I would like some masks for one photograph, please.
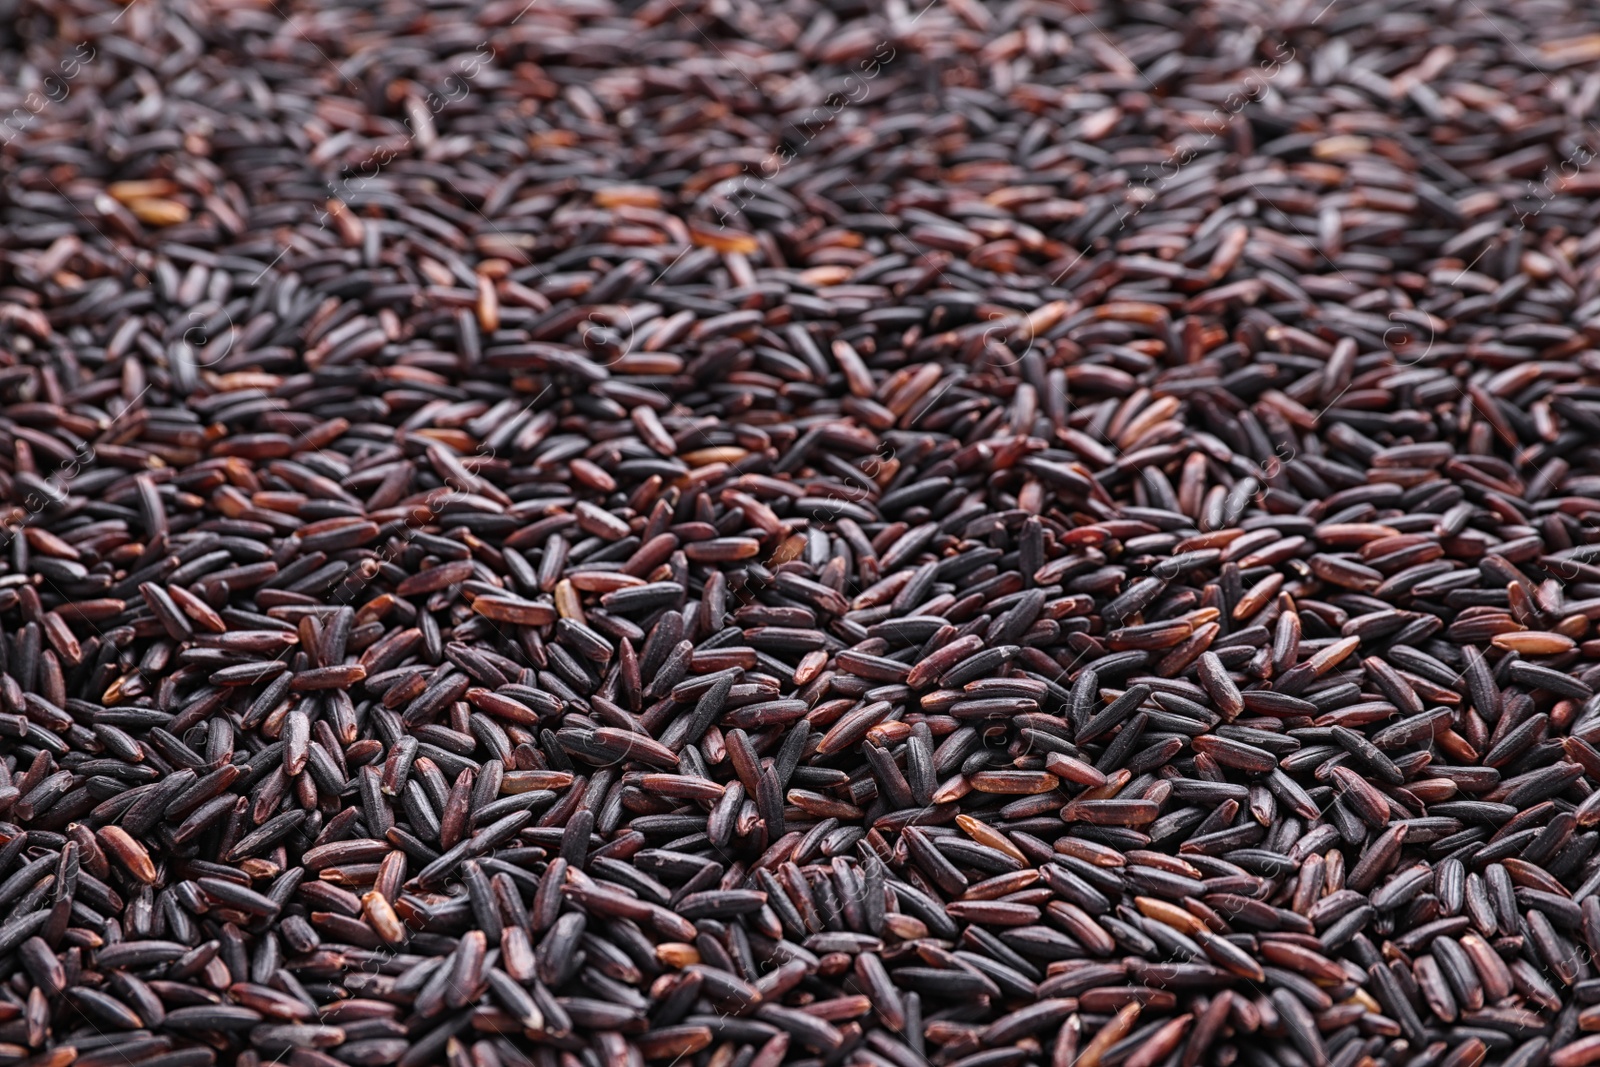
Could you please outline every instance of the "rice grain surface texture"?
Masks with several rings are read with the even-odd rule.
[[[0,0],[0,1067],[1588,1067],[1600,1058],[1600,10],[1567,0],[619,0]]]

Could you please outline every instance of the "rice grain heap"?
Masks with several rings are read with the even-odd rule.
[[[0,811],[0,1066],[901,1067],[1581,1067],[1600,1062],[1600,182],[1600,18],[1564,0],[1202,2],[602,0],[6,0],[0,11]]]

